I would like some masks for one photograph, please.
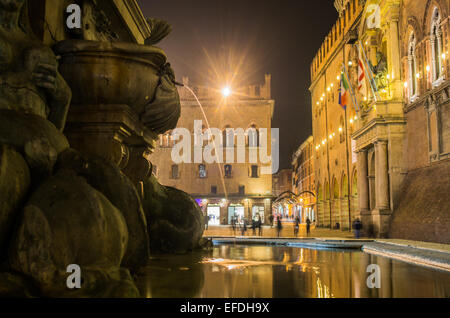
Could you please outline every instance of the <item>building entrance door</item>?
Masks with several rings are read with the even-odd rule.
[[[208,224],[211,225],[215,226],[216,225],[220,225],[220,206],[212,205],[208,205],[207,209],[207,213],[209,220]]]
[[[252,219],[255,220],[256,220],[259,215],[259,217],[262,223],[264,223],[264,214],[265,210],[264,206],[253,206],[252,209]]]
[[[238,205],[234,206],[229,206],[228,211],[228,221],[230,225],[233,218],[234,217],[236,217],[237,220],[237,224],[241,224],[243,223],[244,215],[244,206]]]

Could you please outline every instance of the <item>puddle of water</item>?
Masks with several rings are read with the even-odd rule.
[[[258,246],[218,245],[210,252],[197,253],[186,255],[161,256],[153,258],[137,279],[137,284],[143,296],[159,298],[256,298],[328,298],[381,297],[385,298],[400,297],[450,297],[450,273],[425,268],[390,259],[352,250],[322,250],[276,246]],[[366,271],[369,264],[378,264],[381,270],[381,289],[369,289],[365,283],[369,275]]]

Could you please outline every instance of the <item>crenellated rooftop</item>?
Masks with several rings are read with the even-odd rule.
[[[342,42],[353,26],[355,22],[359,17],[364,8],[365,1],[359,0],[335,0],[335,6],[339,13],[339,18],[332,28],[328,35],[326,36],[322,45],[318,51],[311,64],[311,81],[314,82],[315,78],[321,71],[324,65],[328,59]]]

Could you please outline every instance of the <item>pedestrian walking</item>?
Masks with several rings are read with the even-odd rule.
[[[270,214],[269,216],[269,220],[271,228],[273,227],[273,224],[274,218],[273,214]]]
[[[252,221],[252,235],[255,236],[256,236],[256,222],[257,222],[255,218],[253,218]]]
[[[362,227],[362,223],[359,218],[356,218],[354,222],[353,223],[353,227],[356,240],[360,238],[360,234]]]
[[[309,236],[310,232],[310,230],[311,222],[309,218],[307,218],[306,222],[306,226],[307,236]]]
[[[208,230],[209,221],[209,217],[206,213],[204,217],[205,226],[205,230]]]
[[[236,225],[237,221],[236,217],[233,217],[231,221],[231,223],[233,235],[236,235]]]
[[[294,225],[294,236],[297,237],[298,237],[299,228],[300,224],[300,220],[299,217],[296,217]]]
[[[263,226],[261,217],[259,216],[258,215],[257,225],[258,231],[258,235],[261,236],[262,236],[262,226]]]
[[[245,236],[247,229],[247,221],[244,217],[243,222],[241,230],[242,228],[242,236]]]
[[[280,235],[282,228],[281,218],[279,216],[277,219],[277,236],[280,237]]]

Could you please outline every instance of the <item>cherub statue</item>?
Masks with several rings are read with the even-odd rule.
[[[70,101],[71,93],[69,88],[57,70],[57,59],[51,49],[44,45],[33,36],[27,17],[27,4],[25,0],[0,0],[0,110],[12,110],[17,112],[36,115],[50,120],[58,130],[63,131]]]

